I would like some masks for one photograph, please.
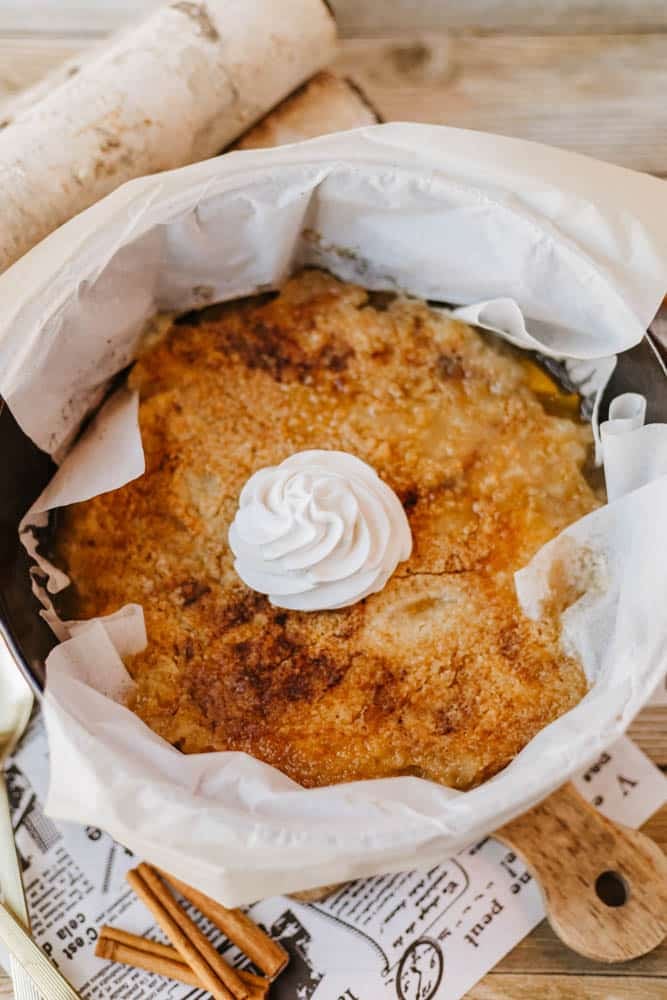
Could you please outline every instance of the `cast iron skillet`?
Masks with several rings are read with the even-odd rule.
[[[55,471],[52,461],[23,434],[4,403],[0,399],[0,452],[2,459],[0,482],[0,629],[18,665],[37,694],[42,692],[45,679],[45,658],[56,643],[50,629],[39,615],[40,604],[31,592],[28,557],[18,538],[18,525],[22,516],[41,492]],[[631,391],[642,393],[647,399],[647,422],[667,422],[667,370],[663,350],[649,332],[639,345],[619,356],[617,368],[607,388],[600,411],[600,420],[606,419],[609,401],[620,393]]]

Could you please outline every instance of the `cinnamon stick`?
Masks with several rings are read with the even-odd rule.
[[[178,951],[174,948],[130,933],[121,929],[106,925],[101,928],[96,948],[96,955],[101,958],[125,964],[193,986],[201,986],[200,981],[189,965],[183,962]],[[265,978],[243,970],[236,970],[240,978],[249,990],[249,1000],[264,1000],[268,993],[270,982]]]
[[[201,985],[199,978],[195,972],[178,958],[174,959],[136,948],[107,937],[100,937],[96,945],[95,953],[97,957],[111,961],[128,965],[196,987]],[[174,955],[180,955],[176,950],[172,949]]]
[[[98,940],[110,940],[125,945],[131,949],[143,951],[149,954],[163,957],[168,960],[184,964],[179,952],[172,946],[155,941],[109,925],[103,925],[100,929]]]
[[[157,922],[185,961],[197,975],[201,985],[211,993],[215,1000],[244,1000],[248,995],[248,990],[235,971],[228,965],[177,902],[162,881],[146,864],[142,863],[138,868],[128,872],[126,877],[129,884],[150,910]]]
[[[267,935],[248,917],[240,909],[228,909],[202,892],[189,886],[170,874],[162,872],[163,877],[216,926],[264,973],[272,980],[282,971],[289,959],[287,952],[276,942]]]

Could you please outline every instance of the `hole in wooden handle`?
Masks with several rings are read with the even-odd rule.
[[[606,870],[599,875],[595,883],[595,890],[597,895],[601,902],[610,907],[619,907],[624,905],[627,901],[630,895],[630,890],[627,882],[618,872],[611,870]]]

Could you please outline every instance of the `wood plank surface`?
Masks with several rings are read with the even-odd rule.
[[[640,714],[629,728],[628,734],[653,761],[663,769],[667,768],[667,706],[654,706],[648,705]],[[667,851],[667,841],[664,847]]]
[[[667,4],[662,0],[548,0],[540,4],[531,0],[329,0],[343,36],[375,36],[404,31],[462,31],[569,34],[634,32],[643,33],[667,30]],[[0,5],[0,31],[18,33],[27,31],[49,35],[66,33],[92,35],[111,30],[158,5],[165,0],[1,0]]]
[[[371,40],[355,38],[345,42],[336,68],[350,76],[364,91],[386,119],[424,121],[505,134],[559,146],[633,168],[659,174],[667,172],[667,33],[659,35],[592,36],[578,37],[465,36],[457,38],[445,35]]]
[[[468,1000],[665,1000],[667,987],[664,979],[660,977],[638,977],[631,975],[616,976],[606,975],[595,979],[564,975],[560,976],[539,977],[527,975],[492,974],[484,979],[467,994]]]
[[[386,35],[394,31],[468,31],[541,34],[546,33],[577,33],[648,32],[667,30],[667,4],[662,0],[545,0],[541,4],[531,0],[331,0],[343,36]]]

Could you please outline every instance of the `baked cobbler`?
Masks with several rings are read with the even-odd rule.
[[[140,395],[140,422],[147,466],[145,475],[120,489],[65,509],[57,538],[58,557],[73,580],[66,611],[76,619],[108,614],[129,601],[143,605],[149,640],[147,649],[126,662],[136,685],[131,707],[152,729],[185,753],[225,750],[246,751],[306,786],[399,775],[416,775],[464,790],[502,769],[540,729],[578,703],[587,689],[581,666],[561,650],[557,615],[537,623],[526,618],[517,603],[512,575],[549,539],[599,504],[584,472],[591,439],[590,428],[578,419],[575,405],[541,369],[498,341],[412,299],[372,293],[311,269],[289,280],[280,293],[214,306],[179,320],[139,357],[128,378]],[[227,539],[242,488],[252,474],[309,448],[346,452],[368,463],[399,497],[412,532],[412,551],[378,592],[338,610],[304,611],[281,609],[240,581]]]

